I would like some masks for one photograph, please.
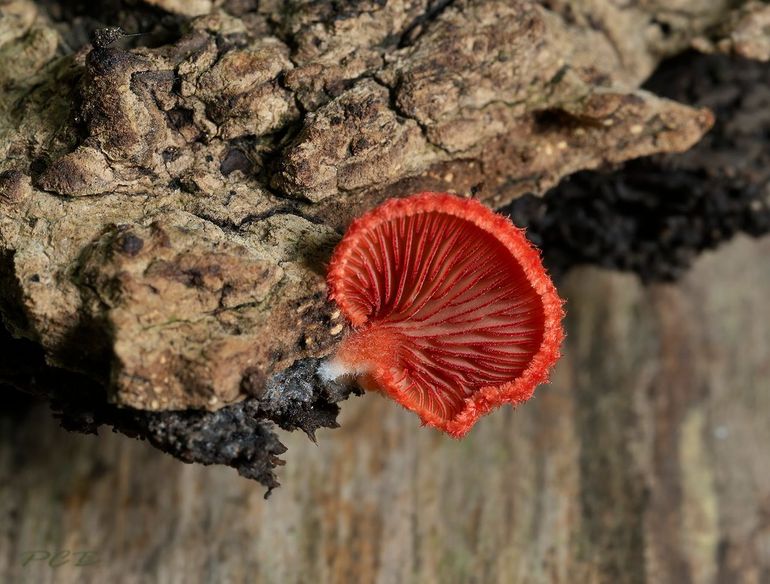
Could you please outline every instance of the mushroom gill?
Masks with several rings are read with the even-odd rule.
[[[478,202],[448,194],[422,193],[403,199],[391,200],[354,221],[331,258],[327,280],[331,297],[355,329],[340,342],[336,354],[322,365],[319,374],[327,379],[353,374],[364,389],[378,390],[419,415],[423,423],[459,437],[467,433],[480,417],[503,403],[518,404],[530,398],[536,386],[546,380],[550,368],[558,358],[562,337],[562,303],[540,260],[539,252],[527,241],[522,230]]]

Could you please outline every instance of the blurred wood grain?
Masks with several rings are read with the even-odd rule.
[[[704,255],[680,284],[642,287],[633,276],[586,268],[573,271],[560,288],[568,300],[568,336],[564,356],[550,384],[539,389],[534,400],[517,410],[499,410],[479,423],[466,440],[455,441],[418,426],[415,416],[372,394],[343,403],[342,429],[320,432],[318,447],[299,434],[284,436],[289,449],[281,476],[283,485],[265,502],[262,488],[227,469],[184,465],[142,443],[104,431],[99,438],[63,432],[43,406],[0,413],[0,583],[240,583],[606,583],[770,583],[770,241],[739,238],[715,253]],[[92,551],[89,566],[76,566],[76,555],[55,568],[43,559],[29,560],[29,552],[52,553]]]

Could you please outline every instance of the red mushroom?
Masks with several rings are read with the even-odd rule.
[[[527,241],[522,230],[478,202],[448,194],[422,193],[403,199],[391,200],[354,221],[333,253],[327,279],[331,297],[355,330],[342,340],[335,355],[321,366],[320,375],[327,379],[354,374],[364,389],[380,391],[419,415],[423,423],[461,438],[479,418],[504,403],[518,404],[530,398],[536,386],[546,380],[550,368],[558,358],[562,338],[562,303],[540,260],[539,252]]]

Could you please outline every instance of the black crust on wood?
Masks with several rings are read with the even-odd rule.
[[[155,447],[187,463],[218,464],[233,467],[244,477],[256,480],[267,487],[266,497],[279,485],[274,470],[284,463],[279,457],[286,450],[275,431],[273,422],[288,430],[301,429],[313,439],[316,430],[322,427],[337,428],[336,417],[339,409],[335,402],[346,399],[352,389],[339,384],[308,383],[306,379],[314,377],[316,363],[312,360],[301,361],[270,383],[272,387],[260,398],[253,397],[213,412],[189,410],[185,411],[150,412],[118,407],[106,402],[101,387],[86,377],[46,365],[40,348],[30,341],[14,339],[0,327],[0,379],[6,386],[0,385],[3,401],[9,408],[18,402],[23,406],[27,401],[17,399],[17,389],[48,399],[56,416],[66,430],[95,434],[101,426],[106,425],[130,437],[145,439]]]

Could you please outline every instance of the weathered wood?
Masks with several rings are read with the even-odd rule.
[[[770,240],[739,239],[715,253],[703,256],[681,284],[641,287],[635,277],[591,269],[575,270],[560,287],[568,299],[568,338],[564,357],[550,385],[539,389],[534,400],[518,410],[500,410],[482,421],[466,440],[456,442],[416,425],[414,416],[373,395],[343,403],[341,430],[320,432],[318,447],[297,433],[284,436],[292,455],[282,472],[283,486],[264,502],[262,487],[222,468],[183,465],[139,442],[104,432],[99,439],[59,431],[41,406],[22,420],[0,417],[0,582],[219,582],[538,583],[542,582],[757,583],[770,581],[770,461],[770,306]],[[99,565],[50,567],[42,560],[22,566],[25,551],[97,550]]]
[[[0,75],[0,284],[0,313],[8,330],[41,346],[52,363],[98,378],[112,401],[141,410],[219,409],[264,391],[269,383],[299,360],[327,356],[344,333],[325,294],[323,262],[351,219],[385,199],[428,189],[469,194],[498,207],[527,192],[541,193],[576,171],[656,153],[686,151],[712,126],[713,113],[638,89],[663,57],[681,52],[733,12],[734,1],[686,0],[673,19],[666,9],[633,4],[600,8],[591,0],[577,3],[495,0],[365,2],[117,0],[106,4],[50,0],[0,0]],[[104,24],[146,34],[121,40],[117,29],[93,31]]]

